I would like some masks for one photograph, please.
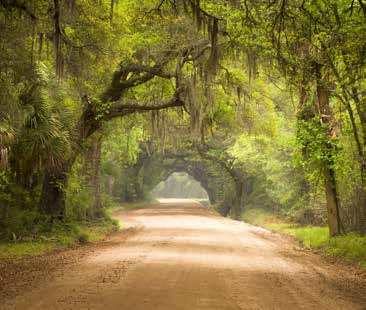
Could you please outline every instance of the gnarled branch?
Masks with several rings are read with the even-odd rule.
[[[109,110],[109,113],[105,115],[104,119],[109,120],[114,118],[128,115],[134,113],[142,113],[150,111],[159,110],[168,108],[173,107],[184,106],[184,101],[180,99],[180,94],[185,90],[182,88],[178,88],[174,94],[169,100],[158,103],[153,103],[139,104],[135,102],[121,103],[117,103],[113,104]]]

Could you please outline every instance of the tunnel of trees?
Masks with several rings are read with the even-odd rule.
[[[162,181],[155,186],[151,192],[151,197],[158,199],[172,198],[185,199],[189,199],[198,200],[206,205],[210,204],[208,195],[205,189],[201,186],[200,182],[197,181],[191,176],[185,172],[172,172],[166,180]]]
[[[213,157],[201,156],[202,152],[192,147],[189,151],[176,149],[172,152],[165,151],[164,155],[157,152],[158,153],[149,155],[145,152],[141,152],[135,164],[127,167],[120,175],[124,176],[128,175],[128,178],[122,178],[122,184],[116,184],[116,190],[119,194],[110,191],[110,195],[120,195],[121,199],[127,201],[142,201],[149,198],[150,192],[162,181],[166,180],[172,173],[179,172],[185,172],[199,182],[203,189],[206,191],[211,204],[216,205],[221,213],[226,216],[230,214],[235,217],[239,217],[243,207],[245,197],[251,193],[252,182],[251,178],[246,178],[244,173],[237,178],[235,169],[234,172],[224,161],[220,163],[217,157]]]
[[[186,172],[198,181],[206,191],[212,204],[224,215],[238,218],[245,208],[265,208],[285,215],[306,212],[323,214],[331,236],[353,231],[366,235],[366,109],[365,70],[366,48],[366,5],[364,1],[246,0],[215,1],[203,0],[98,0],[0,0],[0,238],[25,235],[40,223],[66,223],[73,220],[92,220],[106,216],[104,210],[114,201],[142,201],[156,185],[174,172]]]

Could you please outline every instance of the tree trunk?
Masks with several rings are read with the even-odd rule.
[[[235,219],[239,219],[241,215],[244,203],[245,189],[245,182],[241,181],[240,182],[236,181],[235,188],[235,197],[234,204],[233,215]]]
[[[91,149],[91,158],[89,159],[91,162],[91,177],[89,183],[93,192],[94,196],[94,203],[92,213],[92,217],[103,217],[102,207],[103,208],[102,204],[101,187],[100,176],[101,154],[102,140],[101,136],[95,138],[93,137]]]
[[[363,150],[363,156],[361,160],[361,193],[359,209],[359,217],[357,225],[357,229],[361,234],[366,235],[366,152]],[[366,104],[365,95],[361,100],[359,97],[356,88],[352,88],[352,97],[356,104],[356,107],[362,129],[363,135],[363,145],[365,148],[366,142]]]
[[[343,232],[340,217],[340,209],[339,200],[337,194],[335,172],[333,168],[334,155],[335,151],[331,139],[335,137],[336,133],[335,133],[333,113],[329,101],[329,92],[327,88],[326,81],[321,72],[321,65],[316,65],[317,86],[318,108],[321,123],[327,126],[327,132],[326,132],[329,142],[325,145],[323,145],[326,159],[323,160],[323,172],[326,197],[326,201],[328,217],[328,223],[330,236],[334,236],[339,235]]]
[[[207,181],[206,184],[202,184],[204,183],[198,180],[203,189],[205,190],[208,196],[210,204],[214,205],[217,201],[215,193],[215,190],[210,188],[207,184]],[[197,180],[196,177],[195,179]]]
[[[60,4],[59,0],[54,0],[54,17],[53,15],[54,21],[54,35],[55,57],[55,61],[56,75],[59,79],[60,78],[62,77],[63,69],[63,65],[62,44],[62,35],[60,21],[60,13],[61,15],[60,8]]]
[[[357,207],[358,209],[358,216],[359,214],[356,224],[356,228],[359,233],[363,235],[366,235],[366,163],[366,159],[363,159],[363,161],[361,164],[361,180],[362,178],[360,192],[359,203]]]
[[[358,152],[358,156],[357,159],[360,166],[361,186],[356,191],[356,197],[358,198],[354,206],[354,217],[352,225],[359,233],[366,234],[366,153],[363,148],[366,144],[366,110],[365,105],[359,97],[358,90],[353,86],[356,82],[356,73],[347,58],[343,50],[343,59],[349,79],[347,79],[349,84],[346,83],[342,78],[336,66],[328,52],[327,54],[328,60],[342,90],[343,98],[340,97],[348,112],[352,127],[353,134],[356,144]],[[351,98],[355,103],[357,114],[359,119],[363,135],[360,135],[354,112],[350,102]],[[361,137],[363,137],[362,143],[361,141]]]
[[[335,176],[334,170],[328,167],[324,167],[324,178],[326,197],[326,203],[327,207],[328,219],[329,233],[331,237],[339,235],[342,233],[342,229],[340,216],[339,211],[339,202],[337,196]]]
[[[219,212],[222,216],[227,217],[229,215],[232,208],[232,203],[231,199],[230,202],[226,201],[226,199],[224,199],[221,203],[220,205]]]
[[[146,158],[145,154],[140,156],[136,163],[131,167],[127,168],[125,171],[126,176],[125,191],[123,200],[130,202],[142,201],[146,198],[143,186],[143,177],[141,177],[144,167]]]
[[[60,171],[56,173],[46,172],[44,177],[39,207],[42,212],[52,217],[52,221],[56,219],[60,220],[64,219],[65,215],[65,201],[66,203],[65,189],[67,185],[68,176],[67,175],[69,171],[68,167],[66,167]]]

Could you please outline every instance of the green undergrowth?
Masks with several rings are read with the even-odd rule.
[[[46,229],[42,232],[18,239],[14,235],[14,240],[8,241],[0,242],[0,259],[8,259],[39,255],[57,249],[63,249],[80,244],[91,242],[96,242],[101,240],[108,234],[119,229],[120,225],[116,220],[107,217],[99,220],[86,222],[77,222],[57,223],[53,224],[51,228]]]
[[[330,238],[329,235],[329,231],[327,227],[307,226],[299,226],[298,224],[289,222],[285,219],[260,209],[252,209],[245,211],[242,215],[242,220],[254,225],[263,227],[269,230],[283,234],[292,236],[301,242],[305,247],[319,250],[329,256],[339,257],[348,261],[355,262],[366,269],[366,238],[353,233],[338,237]]]

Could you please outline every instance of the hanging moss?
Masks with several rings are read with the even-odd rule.
[[[217,18],[213,18],[212,22],[211,39],[211,52],[209,57],[208,66],[209,73],[214,74],[216,73],[219,59],[218,44],[218,32],[219,34],[218,20]]]

